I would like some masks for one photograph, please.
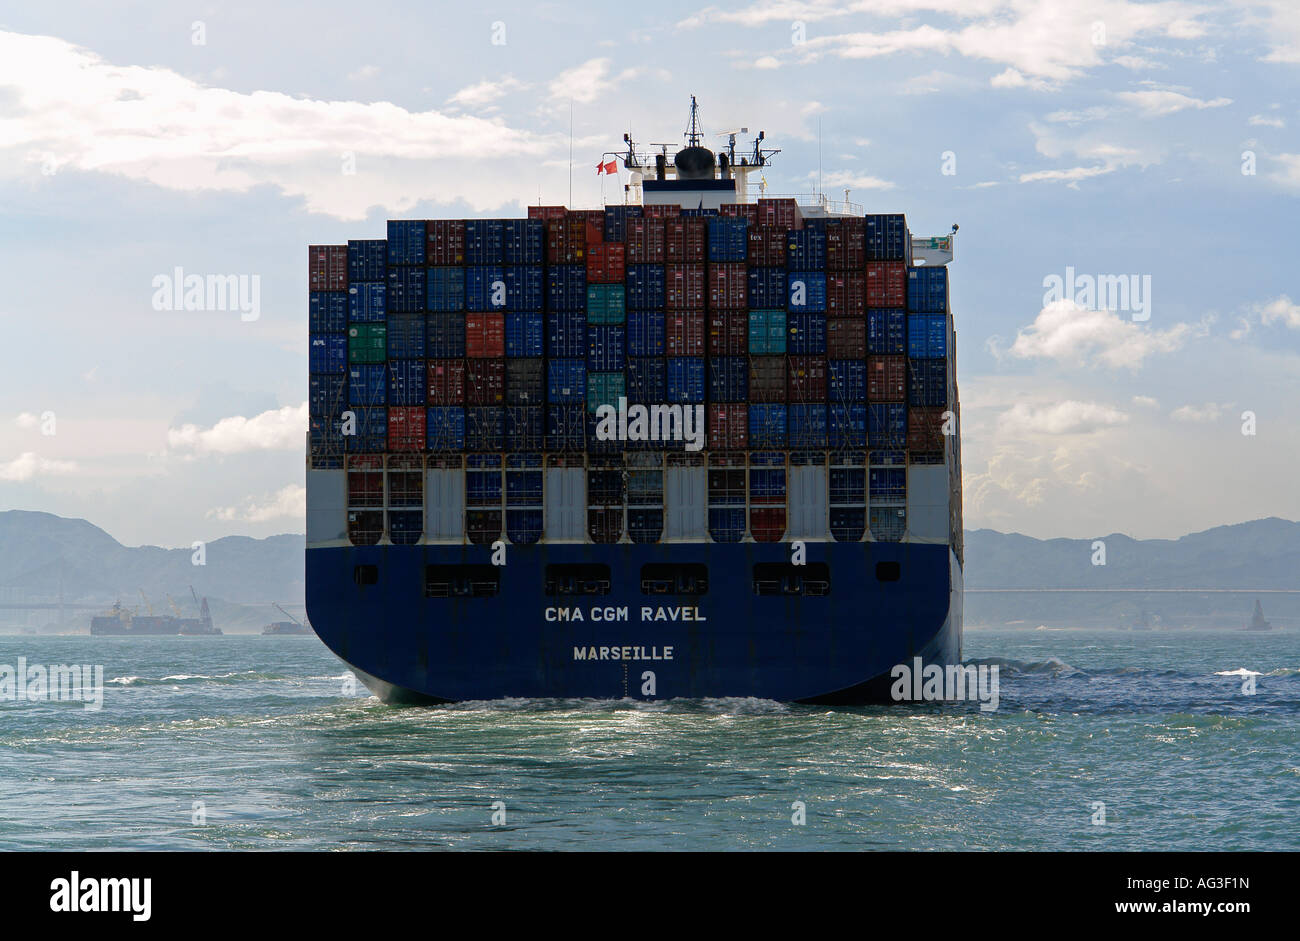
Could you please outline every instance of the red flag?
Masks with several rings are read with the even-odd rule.
[[[616,160],[612,159],[607,162],[598,163],[597,171],[598,175],[602,174],[607,174],[611,175],[616,173],[617,167]]]

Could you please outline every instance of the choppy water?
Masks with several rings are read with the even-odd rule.
[[[405,849],[409,848],[526,849],[1300,849],[1300,634],[968,631],[965,646],[968,659],[1001,667],[1001,707],[991,714],[970,705],[828,708],[743,699],[658,702],[522,701],[395,709],[344,687],[345,668],[313,637],[125,638],[0,636],[0,663],[103,663],[107,682],[103,710],[87,711],[78,703],[0,702],[0,849]],[[1258,673],[1255,696],[1242,694],[1242,670]],[[791,823],[796,800],[806,807],[806,825]],[[505,825],[492,823],[495,801],[505,803]],[[1105,825],[1093,824],[1097,801],[1105,803]],[[195,802],[202,802],[204,822],[195,824]]]

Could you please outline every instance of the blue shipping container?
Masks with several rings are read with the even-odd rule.
[[[382,363],[351,365],[348,369],[348,405],[354,407],[367,407],[387,404],[387,365]]]
[[[427,269],[420,267],[391,267],[388,272],[386,308],[388,312],[424,312],[427,305]]]
[[[506,313],[505,318],[505,355],[510,358],[531,357],[542,357],[544,350],[544,315],[540,313]]]
[[[388,362],[388,406],[416,406],[425,404],[427,397],[427,374],[426,361],[422,359],[401,359]]]
[[[788,353],[792,355],[824,355],[826,351],[826,315],[822,313],[790,313],[787,318]]]
[[[387,355],[389,359],[416,359],[426,356],[426,317],[422,314],[390,314],[387,319]]]
[[[626,385],[627,397],[630,403],[647,404],[664,403],[667,399],[667,367],[664,357],[633,357],[628,360],[626,370]]]
[[[726,403],[742,403],[748,400],[748,381],[749,365],[747,356],[723,356],[709,358],[709,384],[708,397],[711,402]]]
[[[431,359],[440,359],[463,358],[466,354],[466,316],[460,313],[432,313],[426,316],[426,356]]]
[[[545,222],[539,219],[510,219],[505,221],[503,229],[503,261],[508,265],[540,266],[544,263],[545,233]]]
[[[822,448],[826,446],[827,436],[827,413],[825,404],[790,404],[788,408],[788,440],[790,448]]]
[[[341,374],[316,374],[309,377],[309,416],[316,417],[336,416],[345,408],[345,376]]]
[[[348,277],[350,285],[361,282],[386,281],[387,249],[386,240],[348,240]]]
[[[473,266],[465,268],[465,303],[467,311],[480,312],[501,312],[506,309],[507,297],[504,267],[490,265],[488,266]]]
[[[586,313],[581,310],[546,313],[546,339],[547,345],[546,356],[553,358],[563,358],[586,357],[587,332]]]
[[[743,218],[712,216],[707,221],[708,239],[708,262],[713,263],[743,262],[747,259],[748,237],[747,220]]]
[[[626,328],[620,325],[597,325],[587,327],[588,344],[587,357],[587,368],[591,371],[620,371],[625,368],[626,350]]]
[[[585,404],[560,404],[548,405],[546,409],[546,431],[545,446],[547,450],[580,450],[584,449],[587,416]]]
[[[544,420],[544,408],[540,406],[507,406],[505,413],[505,437],[506,447],[511,450],[540,450],[543,446]],[[528,482],[524,478],[536,478],[536,488],[539,499],[541,494],[541,472],[507,474],[507,489],[509,502],[518,502],[518,495],[512,500],[510,494],[512,480],[516,484]]]
[[[465,260],[467,265],[500,265],[503,260],[503,219],[472,219],[465,222]]]
[[[829,407],[829,447],[840,449],[862,449],[866,447],[868,438],[867,417],[867,406],[859,401],[850,403],[832,403]]]
[[[452,451],[463,450],[465,446],[465,413],[463,408],[458,406],[452,407],[439,406],[428,408],[426,418],[426,440],[428,449],[432,451]]]
[[[646,311],[634,310],[627,313],[627,350],[629,356],[661,356],[665,353],[666,328],[664,311]]]
[[[387,264],[391,266],[404,265],[424,265],[426,260],[426,252],[427,234],[425,221],[388,220],[387,225]]]
[[[792,271],[824,271],[826,266],[826,235],[823,227],[806,224],[803,230],[792,230],[787,233],[787,268]]]
[[[912,314],[908,316],[908,356],[916,358],[947,358],[947,314]]]
[[[904,261],[910,264],[912,260],[910,238],[904,214],[873,214],[865,216],[866,240],[866,261]]]
[[[499,406],[473,406],[465,408],[465,446],[467,450],[498,451],[504,449],[504,435],[505,425],[504,408]]]
[[[885,309],[872,309],[867,314],[868,353],[874,355],[894,355],[906,353],[906,314],[903,310]]]
[[[756,308],[784,308],[788,302],[786,269],[775,267],[753,267],[748,270],[748,293],[750,306]]]
[[[347,336],[343,334],[323,334],[310,337],[309,346],[309,372],[323,374],[340,374],[345,371],[347,364]]]
[[[465,310],[465,269],[460,267],[437,267],[427,269],[427,309],[431,312],[459,312]]]
[[[948,311],[948,272],[945,266],[922,267],[908,268],[907,293],[907,307],[910,312],[925,312],[944,313]]]
[[[782,448],[786,446],[787,438],[787,407],[783,404],[750,404],[748,408],[749,428],[749,444],[751,448]]]
[[[513,312],[542,312],[545,299],[544,270],[541,265],[513,265],[505,267],[506,309]]]
[[[584,264],[560,264],[548,266],[546,270],[546,290],[548,311],[586,311],[586,269]]]
[[[822,313],[826,312],[827,295],[826,273],[813,271],[792,271],[788,273],[787,286],[787,307],[792,312],[809,312]]]
[[[923,407],[942,407],[947,405],[947,361],[940,359],[914,359],[909,357],[908,363],[907,396],[909,405]]]
[[[866,361],[859,359],[833,359],[829,361],[828,376],[828,386],[829,398],[834,402],[865,402],[867,398],[867,376]]]
[[[702,403],[705,399],[705,363],[703,357],[669,357],[667,361],[667,401],[671,403]]]
[[[871,502],[903,502],[906,498],[906,468],[871,468],[869,472],[869,498]]]
[[[547,364],[547,402],[569,404],[586,402],[586,378],[585,359],[548,359]]]
[[[369,323],[382,322],[385,318],[387,307],[387,284],[383,282],[370,282],[350,285],[348,292],[348,320],[353,323]]]
[[[661,264],[635,264],[627,266],[626,289],[626,309],[663,310],[666,303],[665,276],[665,266]]]
[[[869,444],[874,447],[902,447],[906,446],[907,424],[907,405],[903,403],[869,403],[868,408],[868,436]]]
[[[348,319],[348,293],[341,291],[309,292],[309,334],[340,333],[346,332]]]

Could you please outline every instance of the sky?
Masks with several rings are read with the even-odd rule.
[[[1300,188],[1299,5],[1287,0],[1215,3],[1107,0],[742,0],[724,5],[567,3],[341,4],[197,3],[11,5],[0,17],[0,317],[7,342],[0,396],[0,506],[88,518],[126,544],[181,546],[226,535],[303,531],[307,361],[306,245],[385,236],[385,219],[523,215],[526,204],[622,202],[621,186],[594,168],[629,132],[638,143],[680,142],[692,93],[715,148],[730,128],[762,129],[779,153],[765,174],[768,195],[822,192],[878,212],[906,212],[914,235],[958,233],[951,273],[962,413],[965,524],[1050,538],[1125,534],[1160,539],[1263,516],[1300,517],[1300,293],[1289,226]],[[246,302],[168,310],[165,285],[177,273],[235,277]]]

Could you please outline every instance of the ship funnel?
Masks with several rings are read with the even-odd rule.
[[[694,146],[688,146],[676,154],[674,162],[677,180],[690,180],[713,179],[714,175],[715,160],[713,152],[704,147]]]

